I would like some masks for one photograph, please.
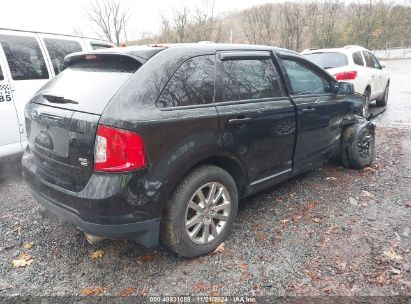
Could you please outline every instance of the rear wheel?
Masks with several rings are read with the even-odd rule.
[[[206,254],[216,249],[218,245],[224,241],[231,229],[237,213],[238,203],[238,194],[236,185],[232,177],[224,170],[215,166],[203,166],[194,170],[183,179],[175,191],[166,209],[166,212],[163,218],[161,230],[161,240],[164,245],[176,253],[185,257],[194,257]]]
[[[376,100],[376,105],[379,107],[386,106],[388,101],[389,89],[389,84],[387,84],[387,85],[384,92],[383,96],[379,99]]]

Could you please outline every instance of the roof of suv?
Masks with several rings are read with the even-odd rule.
[[[301,52],[303,54],[321,53],[334,52],[347,53],[351,53],[364,50],[368,50],[365,48],[360,46],[354,45],[348,45],[341,48],[334,48],[314,49],[307,49]]]
[[[66,62],[69,63],[75,60],[76,57],[86,54],[123,54],[135,58],[147,60],[159,52],[166,50],[172,52],[172,53],[177,52],[182,56],[193,54],[195,56],[204,53],[220,51],[252,50],[256,51],[261,50],[275,50],[286,54],[290,54],[298,56],[302,56],[298,53],[290,50],[268,46],[257,45],[237,44],[200,43],[183,43],[181,44],[156,44],[144,46],[116,47],[117,48],[102,49],[81,53],[75,53],[66,57]]]

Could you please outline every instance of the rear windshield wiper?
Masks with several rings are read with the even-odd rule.
[[[329,69],[334,67],[325,66],[327,67],[322,67],[325,69]]]
[[[67,99],[61,96],[57,96],[45,94],[41,95],[48,101],[52,103],[59,103],[63,104],[66,103],[77,104],[79,103],[75,101],[70,99]]]

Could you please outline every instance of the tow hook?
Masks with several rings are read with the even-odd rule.
[[[90,243],[88,244],[95,245],[103,241],[104,239],[104,238],[97,236],[86,233],[84,233],[86,240]]]

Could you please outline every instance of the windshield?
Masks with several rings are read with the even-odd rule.
[[[348,64],[348,60],[346,55],[342,53],[332,52],[321,52],[323,53],[319,53],[305,54],[306,57],[313,62],[318,65],[324,68],[325,69],[336,68],[340,67],[345,66]]]

